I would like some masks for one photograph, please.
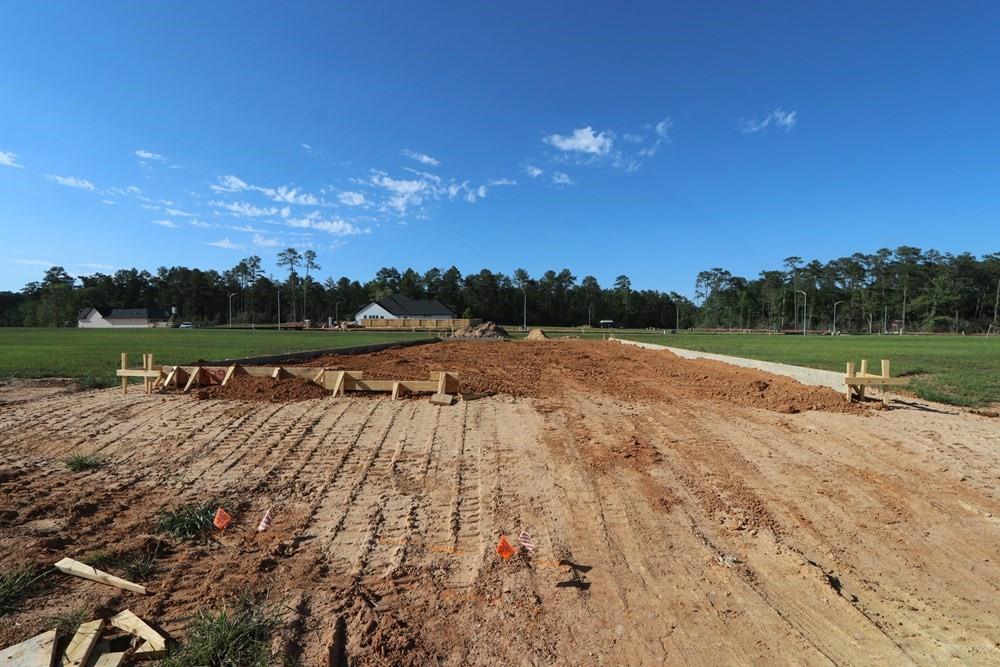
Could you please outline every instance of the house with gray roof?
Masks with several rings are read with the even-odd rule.
[[[170,316],[166,310],[151,308],[124,309],[118,308],[101,308],[89,307],[80,309],[78,316],[78,328],[148,328],[169,320]]]
[[[355,320],[358,324],[363,324],[365,319],[406,319],[443,320],[456,318],[454,311],[446,305],[435,299],[412,299],[401,294],[392,294],[381,299],[370,303],[356,313]]]

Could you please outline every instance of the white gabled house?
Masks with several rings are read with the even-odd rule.
[[[154,326],[158,323],[167,321],[170,316],[166,311],[151,308],[129,309],[94,308],[82,308],[78,314],[78,328],[145,328]]]

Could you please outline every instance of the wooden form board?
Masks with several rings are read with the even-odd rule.
[[[868,372],[868,360],[864,358],[861,362],[860,371],[856,372],[854,362],[847,362],[845,377],[845,396],[849,403],[856,397],[861,400],[865,399],[866,387],[871,386],[880,388],[882,392],[883,405],[888,405],[889,400],[887,387],[905,385],[909,383],[909,378],[891,378],[891,362],[887,359],[881,360],[881,374],[877,375]]]
[[[56,646],[57,634],[56,630],[51,630],[0,651],[0,667],[53,667],[56,660]]]
[[[147,594],[146,588],[142,586],[109,574],[68,557],[56,562],[55,567],[64,573],[133,592]]]
[[[82,623],[72,637],[61,662],[63,667],[81,667],[87,663],[94,648],[98,642],[104,622],[101,618],[93,621]]]
[[[115,627],[144,640],[146,644],[140,650],[148,646],[146,651],[147,657],[152,657],[149,653],[166,651],[166,639],[133,613],[129,610],[124,610],[110,619],[108,623]]]

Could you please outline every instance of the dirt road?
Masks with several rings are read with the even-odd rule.
[[[299,657],[302,665],[635,664],[1000,664],[1000,421],[951,409],[901,404],[887,411],[847,406],[838,395],[766,374],[600,342],[551,341],[430,345],[352,358],[351,366],[375,377],[425,377],[428,370],[457,370],[466,388],[507,392],[442,408],[419,398],[397,401],[362,395],[281,403],[207,400],[107,390],[47,398],[0,408],[0,569],[26,561],[47,566],[60,557],[148,548],[159,510],[219,498],[237,522],[206,545],[166,541],[146,598],[57,575],[0,622],[0,647],[39,633],[46,617],[71,609],[116,610],[126,605],[182,641],[190,616],[247,591],[269,593],[289,609],[277,649]],[[492,549],[501,533],[514,540],[522,527],[532,535],[537,550],[502,563]],[[77,453],[102,455],[108,463],[95,471],[72,474],[60,460]],[[274,509],[274,528],[258,535],[255,525],[267,507]]]

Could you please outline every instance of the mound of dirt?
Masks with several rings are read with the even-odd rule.
[[[204,388],[194,395],[198,398],[212,398],[217,399],[280,402],[298,401],[325,397],[329,392],[321,386],[302,378],[276,379],[268,377],[255,377],[247,375],[234,375],[226,385],[217,385]]]
[[[480,345],[467,341],[452,341],[393,349],[368,354],[319,357],[303,364],[309,366],[330,366],[363,371],[366,378],[393,380],[425,380],[431,371],[454,371],[459,377],[461,391],[559,399],[571,392],[592,392],[630,401],[656,401],[678,399],[713,400],[789,414],[811,410],[845,413],[865,413],[868,409],[861,404],[846,402],[841,394],[831,389],[803,385],[789,378],[706,360],[684,360],[668,352],[646,350],[604,341],[549,339],[534,342],[530,345]]]
[[[468,326],[458,330],[453,333],[452,338],[463,339],[509,339],[510,337],[504,328],[498,325],[494,322],[486,322],[475,326]]]
[[[538,328],[532,328],[529,332],[525,339],[526,340],[546,340],[547,338],[544,333],[542,329]]]

